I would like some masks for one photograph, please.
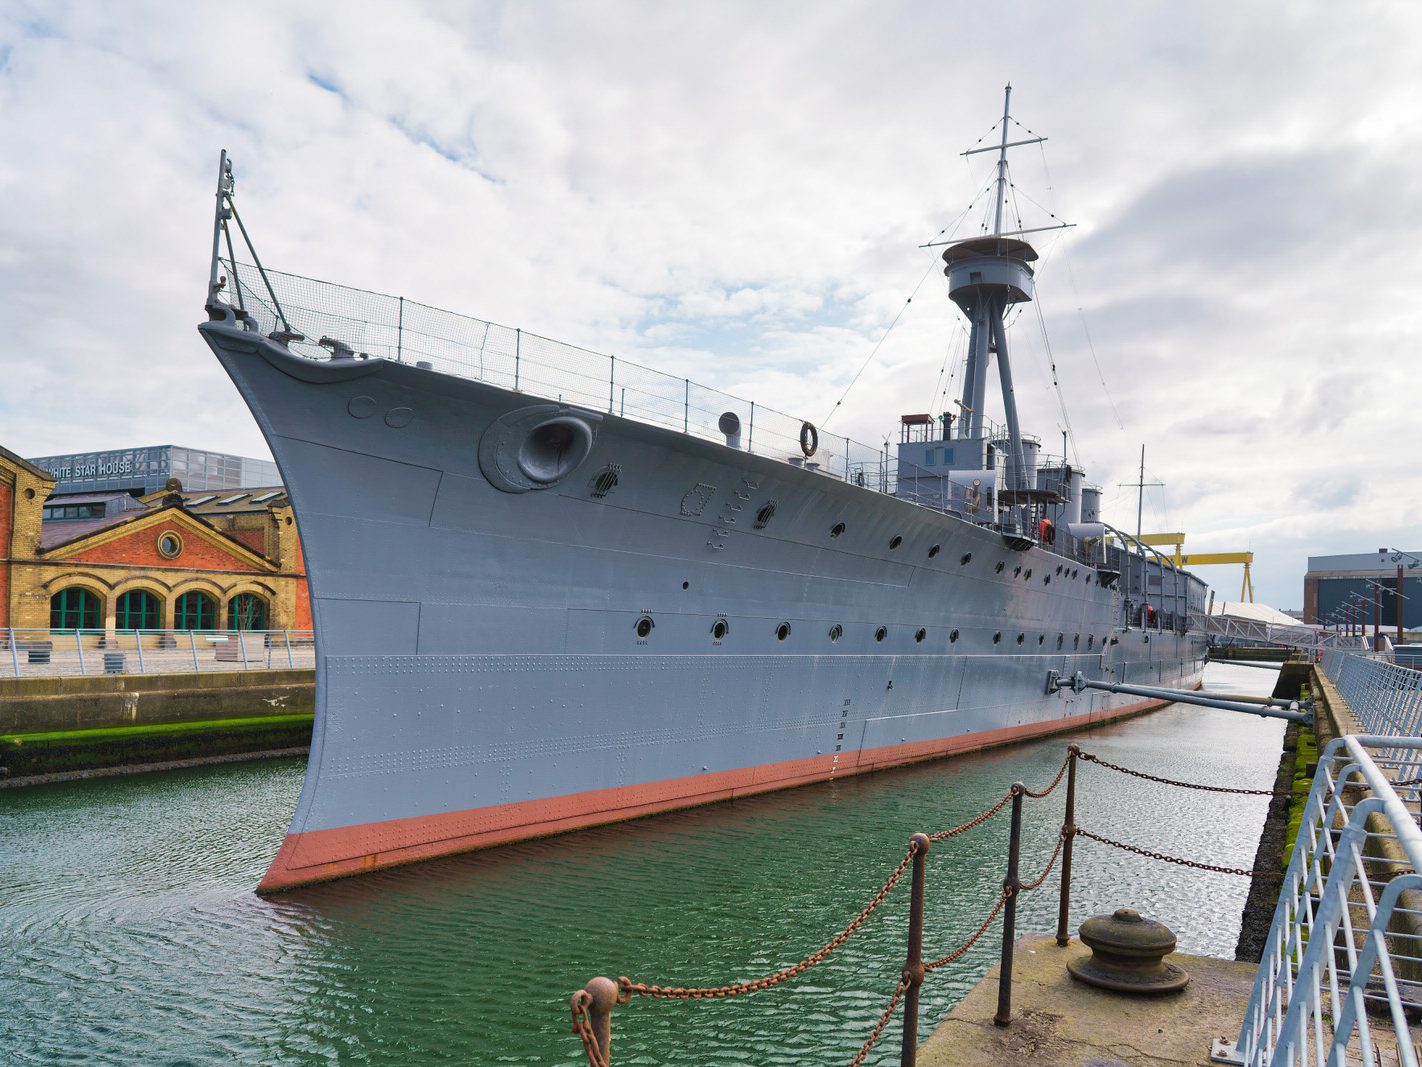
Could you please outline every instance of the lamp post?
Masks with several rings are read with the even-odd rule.
[[[1403,597],[1404,583],[1404,558],[1406,562],[1406,570],[1413,570],[1422,565],[1422,557],[1393,548],[1379,550],[1380,557],[1387,556],[1389,561],[1396,565],[1396,594],[1398,598],[1396,626],[1396,643],[1401,644],[1403,640],[1403,601],[1407,598]]]

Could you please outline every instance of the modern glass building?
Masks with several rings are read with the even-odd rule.
[[[169,478],[177,478],[187,490],[217,490],[279,485],[281,480],[274,462],[168,445],[30,458],[29,462],[51,474],[56,480],[55,494],[115,491],[144,494],[161,491]]]

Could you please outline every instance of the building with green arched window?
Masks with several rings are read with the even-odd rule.
[[[161,491],[137,497],[119,491],[55,495],[55,477],[0,446],[0,629],[96,632],[171,630],[311,630],[312,620],[304,564],[291,505],[282,487],[185,490],[174,481]]]

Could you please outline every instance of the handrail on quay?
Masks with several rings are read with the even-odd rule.
[[[224,671],[313,669],[316,662],[313,630],[116,630],[0,628],[0,677],[29,678],[139,674],[187,674]]]
[[[1422,896],[1422,833],[1397,790],[1404,789],[1414,801],[1418,795],[1416,769],[1422,754],[1422,738],[1384,735],[1346,735],[1329,742],[1320,757],[1251,997],[1235,1045],[1218,1042],[1211,1057],[1215,1062],[1256,1067],[1267,1065],[1374,1063],[1381,1047],[1407,1067],[1418,1067],[1407,1014],[1416,1011],[1422,991]]]

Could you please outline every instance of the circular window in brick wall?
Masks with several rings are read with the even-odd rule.
[[[180,555],[183,547],[182,538],[174,531],[165,531],[157,538],[157,549],[164,558],[173,559]]]

